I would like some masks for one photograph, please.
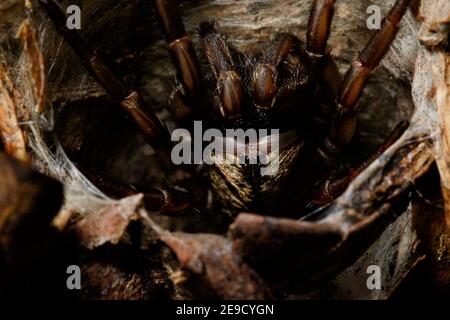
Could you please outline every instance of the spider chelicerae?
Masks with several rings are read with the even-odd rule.
[[[206,127],[223,130],[230,128],[279,128],[279,152],[276,156],[279,164],[276,174],[265,176],[260,175],[259,165],[237,164],[233,161],[217,161],[206,169],[207,183],[199,183],[198,172],[190,168],[183,168],[195,177],[170,188],[138,188],[126,185],[119,185],[86,173],[102,189],[121,196],[143,191],[147,207],[152,210],[166,212],[180,212],[189,208],[204,206],[210,188],[220,201],[222,210],[231,217],[242,211],[249,211],[261,214],[299,217],[306,212],[329,203],[343,192],[351,181],[396,140],[405,129],[406,123],[400,123],[391,135],[367,161],[344,172],[337,171],[340,155],[353,137],[356,126],[357,102],[372,71],[383,57],[397,33],[400,21],[412,0],[397,0],[378,30],[373,36],[342,79],[327,48],[335,0],[313,0],[309,18],[306,44],[292,34],[280,33],[259,53],[241,53],[227,42],[214,23],[207,22],[200,25],[199,32],[204,53],[210,66],[210,73],[203,76],[192,42],[186,32],[175,1],[169,0],[154,0],[153,4],[178,76],[179,86],[170,97],[170,108],[180,127],[192,129],[193,120],[202,120]],[[47,12],[66,41],[70,44],[92,74],[116,102],[126,110],[142,131],[148,142],[169,167],[173,166],[170,155],[174,144],[166,127],[144,103],[137,91],[129,87],[115,75],[99,55],[84,42],[77,31],[66,28],[66,16],[54,0],[40,0],[40,4]],[[286,212],[291,207],[299,208],[297,212]]]

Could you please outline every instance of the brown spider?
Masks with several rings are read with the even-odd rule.
[[[412,0],[398,0],[362,52],[352,64],[342,81],[331,57],[326,49],[333,13],[334,0],[314,0],[309,18],[306,44],[292,34],[278,33],[262,53],[252,54],[239,52],[228,43],[211,22],[200,25],[200,34],[205,54],[211,67],[209,76],[203,77],[194,49],[173,0],[154,0],[153,2],[175,66],[181,86],[172,94],[170,102],[174,115],[181,127],[192,128],[193,120],[202,120],[210,127],[224,130],[228,128],[280,128],[279,172],[274,176],[260,176],[258,165],[216,163],[208,168],[209,184],[220,201],[224,212],[234,218],[238,212],[246,211],[275,215],[300,217],[299,213],[328,204],[343,192],[351,181],[396,140],[406,127],[403,122],[367,161],[342,173],[339,169],[339,156],[352,138],[356,127],[357,102],[371,73],[386,53],[398,30],[400,21]],[[50,16],[58,30],[79,56],[88,69],[114,100],[126,110],[143,132],[148,142],[168,166],[172,166],[170,155],[173,147],[169,132],[152,111],[144,105],[138,93],[113,74],[100,57],[81,38],[77,31],[66,29],[66,17],[55,0],[39,0],[42,6]],[[144,191],[146,205],[151,210],[165,212],[180,212],[194,206],[204,205],[208,188],[194,180],[185,181],[176,187],[164,189],[141,189],[126,185],[119,185],[86,173],[93,182],[107,192],[122,196]],[[281,234],[289,235],[289,227],[281,220],[275,224]],[[286,213],[287,208],[298,207],[298,213]],[[324,230],[335,237],[334,231],[323,226]]]
[[[281,211],[293,205],[292,198],[301,202],[312,197],[306,189],[319,178],[310,172],[328,172],[321,163],[333,164],[345,145],[351,140],[356,126],[355,106],[370,73],[382,58],[398,29],[398,24],[410,1],[398,1],[386,19],[381,30],[374,36],[358,59],[353,64],[341,84],[338,73],[331,58],[325,51],[333,10],[334,1],[314,1],[309,21],[307,45],[303,47],[299,39],[290,34],[278,34],[269,46],[260,55],[248,55],[240,53],[227,43],[211,24],[204,24],[199,28],[203,46],[215,77],[206,87],[216,88],[213,100],[205,105],[215,105],[214,110],[220,110],[222,127],[234,126],[263,128],[272,127],[279,128],[284,132],[295,131],[298,139],[292,143],[282,140],[279,158],[281,168],[275,177],[265,178],[258,174],[257,167],[218,164],[210,170],[211,183],[226,207],[272,214],[277,210]],[[168,2],[155,1],[157,12],[181,79],[189,98],[183,100],[180,92],[176,92],[176,105],[183,104],[178,109],[191,110],[202,87],[199,77],[200,72],[175,7]],[[324,205],[343,192],[350,181],[369,164],[397,138],[404,128],[403,122],[369,161],[355,169],[351,169],[347,176],[326,179],[313,196],[313,200],[309,204]]]
[[[340,153],[353,137],[356,124],[357,102],[372,70],[378,65],[396,34],[399,22],[412,0],[398,0],[383,22],[381,29],[377,31],[341,81],[333,61],[326,49],[333,12],[334,0],[313,0],[308,26],[306,49],[298,38],[293,35],[285,33],[278,34],[261,54],[246,54],[239,52],[229,44],[210,22],[200,25],[200,34],[204,50],[211,67],[213,76],[203,81],[197,57],[174,2],[154,0],[154,5],[182,86],[172,94],[171,103],[180,125],[190,127],[193,119],[203,119],[209,126],[222,129],[231,128],[276,128],[286,135],[280,134],[279,173],[274,176],[262,177],[254,165],[231,165],[227,163],[216,163],[209,171],[210,182],[226,211],[233,216],[240,211],[249,210],[273,215],[276,207],[279,213],[296,203],[298,208],[313,207],[328,203],[342,193],[352,179],[364,169],[397,138],[404,128],[403,122],[372,157],[362,165],[352,169],[345,175],[330,175],[330,170],[336,162]],[[114,99],[128,112],[145,135],[149,143],[168,164],[173,145],[168,131],[151,110],[143,106],[139,94],[118,79],[95,52],[85,44],[77,32],[66,28],[65,16],[54,0],[41,0],[40,2],[64,37],[71,45],[94,76]],[[203,198],[203,192],[196,188],[184,186],[183,189],[146,190],[146,201],[150,209],[162,211],[182,211],[193,204],[193,199]],[[123,195],[137,192],[131,187],[122,186],[119,193]],[[114,188],[103,179],[102,183],[103,189]],[[216,88],[211,93],[207,88]],[[301,179],[302,184],[295,183]]]

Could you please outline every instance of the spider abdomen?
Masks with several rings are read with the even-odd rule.
[[[243,163],[241,158],[237,155],[231,154],[218,155],[213,153],[211,156],[212,164],[209,172],[209,176],[215,196],[226,213],[232,216],[236,216],[240,212],[249,210],[251,211],[256,210],[269,213],[280,198],[287,179],[294,170],[298,158],[304,146],[304,142],[296,140],[295,142],[282,146],[278,150],[267,153],[268,158],[265,165],[261,163],[255,164]]]

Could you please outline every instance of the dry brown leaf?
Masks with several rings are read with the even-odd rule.
[[[8,87],[11,88],[11,83],[4,69],[0,66],[0,135],[4,145],[6,153],[22,161],[27,161],[28,159],[24,136],[20,127],[16,111],[16,104],[8,89]]]
[[[130,222],[138,218],[137,211],[142,204],[143,194],[140,194],[125,198],[103,209],[97,213],[91,214],[86,216],[70,228],[79,238],[81,245],[89,249],[93,249],[108,242],[115,244],[122,238]]]
[[[46,75],[44,59],[38,43],[35,31],[28,20],[25,20],[21,25],[16,36],[18,39],[22,40],[24,47],[24,52],[28,59],[30,66],[30,70],[33,87],[33,94],[35,105],[35,112],[39,114],[43,113],[45,111],[46,91]]]

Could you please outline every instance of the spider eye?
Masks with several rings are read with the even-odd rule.
[[[241,104],[243,93],[242,87],[241,80],[240,76],[234,71],[226,71],[221,77],[221,112],[224,117],[228,119],[237,118],[240,114],[241,108]]]
[[[273,107],[276,99],[276,95],[278,91],[277,78],[277,73],[274,67],[270,65],[266,64],[260,64],[254,74],[253,85],[253,89],[254,97],[256,101],[257,107],[261,109],[269,109]]]

